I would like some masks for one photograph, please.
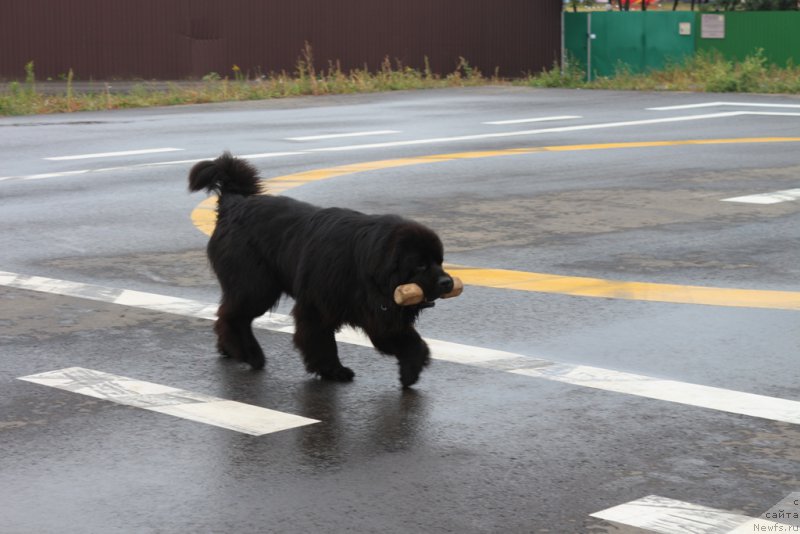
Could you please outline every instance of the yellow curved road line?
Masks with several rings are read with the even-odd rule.
[[[800,310],[800,292],[723,288],[609,280],[507,270],[464,267],[450,265],[447,270],[462,279],[468,285],[589,297],[721,306]],[[552,152],[707,145],[800,142],[800,137],[771,137],[767,138],[745,138],[611,143],[536,147],[500,150],[464,152],[374,161],[308,171],[268,179],[266,183],[271,194],[279,194],[308,183],[360,172],[421,164],[458,160]],[[216,219],[216,197],[212,196],[200,203],[191,214],[193,225],[209,236],[213,231]]]
[[[446,271],[460,278],[465,284],[485,287],[576,296],[688,304],[792,310],[800,310],[800,292],[739,289],[609,280],[593,278],[567,276],[507,270],[474,268],[449,265]]]

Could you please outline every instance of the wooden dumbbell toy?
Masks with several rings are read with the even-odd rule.
[[[424,301],[425,297],[424,293],[421,287],[415,283],[398,285],[394,293],[394,301],[401,306],[409,306],[418,304]],[[453,289],[448,293],[441,296],[441,298],[451,298],[459,296],[463,291],[463,283],[458,277],[453,277]]]

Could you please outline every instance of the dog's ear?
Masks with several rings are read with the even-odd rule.
[[[379,293],[389,297],[399,283],[400,275],[398,270],[403,247],[406,239],[399,225],[391,225],[378,225],[361,234],[357,240],[355,249],[356,261],[360,271],[358,274],[361,279],[361,283],[368,287],[376,288]]]
[[[395,288],[399,285],[407,282],[415,260],[423,258],[441,263],[442,245],[437,235],[425,226],[405,221],[393,220],[390,227],[377,228],[360,239],[357,248],[358,264],[365,267],[363,275],[365,278],[364,282],[378,287],[381,294],[392,295]]]
[[[394,289],[398,275],[397,271],[401,254],[399,249],[401,245],[394,232],[374,236],[362,244],[362,254],[360,254],[360,264],[366,267],[364,274],[368,278],[367,282],[376,285],[382,294],[390,294]]]
[[[401,225],[395,228],[384,250],[385,261],[384,265],[386,269],[385,275],[392,284],[401,284],[407,282],[408,277],[413,274],[414,269],[421,263],[442,263],[443,248],[441,242],[436,234],[423,225],[410,223]]]
[[[437,234],[427,227],[418,223],[409,223],[398,228],[396,235],[395,252],[399,255],[398,258],[407,257],[412,254],[419,256],[417,259],[441,264],[443,260],[443,246],[441,241]]]

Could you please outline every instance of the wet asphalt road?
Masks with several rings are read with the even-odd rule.
[[[644,532],[589,515],[652,494],[756,518],[791,492],[800,491],[800,429],[799,425],[524,376],[487,368],[435,360],[412,391],[400,390],[395,363],[367,348],[340,342],[341,358],[358,373],[353,384],[324,384],[305,375],[288,333],[257,331],[268,358],[267,371],[257,373],[215,356],[210,320],[54,294],[43,284],[39,291],[0,286],[0,533],[77,532]],[[759,290],[800,291],[800,200],[765,205],[723,202],[726,198],[800,188],[800,143],[774,142],[577,149],[580,144],[800,137],[800,99],[788,97],[565,91],[497,87],[0,119],[0,271],[215,303],[219,293],[204,259],[205,236],[192,225],[189,215],[203,197],[186,193],[186,175],[193,160],[217,156],[223,149],[250,156],[266,178],[342,165],[416,156],[572,145],[568,150],[464,159],[354,173],[302,185],[286,193],[309,202],[406,215],[437,229],[446,245],[446,261],[459,265],[617,280]],[[592,298],[468,286],[463,295],[424,313],[418,329],[429,338],[524,355],[800,402],[798,311]],[[78,366],[316,419],[321,422],[258,437],[18,380],[22,376]],[[179,151],[113,156],[107,153],[159,148]],[[722,102],[732,105],[660,110],[649,108]],[[304,137],[380,131],[393,133],[298,140]],[[548,117],[545,122],[484,123]]]

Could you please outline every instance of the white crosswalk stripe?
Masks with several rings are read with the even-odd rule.
[[[800,402],[798,401],[623,372],[582,365],[564,364],[514,353],[425,338],[434,359],[496,370],[583,387],[619,393],[668,402],[794,424],[800,424]],[[213,319],[216,309],[215,304],[168,296],[136,291],[118,289],[0,271],[0,286],[24,289],[136,307],[161,312],[199,318]],[[294,330],[292,319],[287,315],[271,314],[255,320],[254,327],[291,334]],[[337,341],[362,346],[371,347],[369,339],[360,331],[345,328],[337,334]]]
[[[316,423],[320,421],[257,406],[184,390],[168,386],[138,380],[80,367],[72,367],[20,377],[21,380],[68,391],[125,405],[174,416],[257,436]]]

